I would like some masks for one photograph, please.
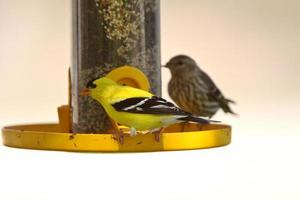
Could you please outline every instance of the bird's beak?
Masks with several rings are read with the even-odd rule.
[[[87,88],[85,88],[80,92],[80,96],[89,96],[90,94],[90,90]]]
[[[165,65],[162,65],[162,67],[169,68],[170,64],[168,61]]]

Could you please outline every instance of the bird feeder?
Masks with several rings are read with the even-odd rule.
[[[80,92],[88,81],[97,77],[105,76],[119,83],[149,91],[159,96],[161,95],[160,44],[159,13],[159,0],[137,0],[133,1],[119,0],[115,1],[111,0],[72,0],[73,20],[73,42],[72,65],[69,75],[69,103],[58,108],[59,123],[49,124],[42,124],[20,125],[5,127],[2,130],[3,144],[7,146],[12,147],[47,150],[80,151],[113,152],[157,151],[172,150],[182,150],[208,148],[222,146],[229,144],[231,140],[231,127],[223,124],[209,124],[201,125],[193,123],[177,124],[167,127],[164,131],[159,142],[155,141],[153,134],[142,134],[132,137],[125,133],[124,143],[121,144],[112,137],[114,129],[126,128],[113,123],[106,114],[100,105],[90,98],[79,96]]]
[[[159,0],[135,0],[131,1],[123,0],[73,0],[73,51],[71,72],[72,88],[72,131],[84,133],[105,131],[112,127],[110,121],[101,105],[99,110],[99,104],[90,98],[82,98],[79,94],[88,81],[94,78],[103,76],[119,66],[128,65],[139,69],[146,75],[150,82],[151,92],[159,96],[161,95],[160,44],[160,24],[159,15],[160,9],[159,4]]]

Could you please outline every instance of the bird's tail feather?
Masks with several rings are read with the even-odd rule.
[[[225,113],[230,113],[234,115],[239,115],[233,111],[232,110],[229,105],[229,103],[237,104],[236,103],[236,102],[232,100],[228,99],[224,99],[224,100],[221,105],[221,107]]]
[[[184,117],[178,118],[178,120],[186,121],[190,121],[204,124],[207,124],[211,122],[221,122],[219,121],[212,120],[208,119],[205,119],[200,117],[192,116],[186,116]]]
[[[237,103],[233,100],[229,99],[225,99],[227,102],[228,103],[236,104]]]

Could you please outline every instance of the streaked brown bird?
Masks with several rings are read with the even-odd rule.
[[[230,109],[229,103],[235,103],[234,101],[226,98],[224,96],[209,76],[209,75],[199,68],[197,64],[193,59],[188,56],[184,55],[179,55],[170,59],[170,61],[163,67],[169,68],[172,76],[170,81],[168,85],[168,92],[173,101],[182,109],[195,115],[208,117],[211,118],[220,108],[226,113],[236,114]]]

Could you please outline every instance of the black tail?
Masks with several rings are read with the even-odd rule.
[[[216,121],[202,118],[200,117],[193,116],[189,115],[191,116],[187,116],[177,119],[180,120],[185,121],[189,121],[205,124],[207,124],[211,122],[219,122],[221,121]]]

